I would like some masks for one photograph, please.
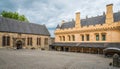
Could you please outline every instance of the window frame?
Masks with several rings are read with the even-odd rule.
[[[102,34],[102,41],[106,41],[106,34]],[[103,39],[103,37],[104,37],[104,38]]]
[[[99,41],[100,39],[100,38],[99,34],[96,34],[96,41]]]
[[[86,41],[90,41],[90,35],[88,33],[86,36]]]
[[[75,41],[75,35],[72,35],[72,40]]]
[[[10,36],[2,36],[2,46],[10,46],[10,38],[11,40]]]
[[[84,35],[81,35],[82,41],[84,41]]]

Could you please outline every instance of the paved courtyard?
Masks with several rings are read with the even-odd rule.
[[[108,58],[103,57],[105,56],[93,54],[78,53],[64,52],[48,51],[32,50],[12,50],[0,49],[0,69],[117,69],[119,68],[114,68],[109,66],[109,63],[112,62],[112,59]]]

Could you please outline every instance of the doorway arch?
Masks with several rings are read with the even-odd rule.
[[[23,45],[23,42],[21,40],[17,40],[19,41],[16,41],[16,49],[22,49]]]

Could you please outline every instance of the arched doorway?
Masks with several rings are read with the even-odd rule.
[[[22,49],[22,46],[23,44],[21,40],[18,40],[16,43],[16,49]]]

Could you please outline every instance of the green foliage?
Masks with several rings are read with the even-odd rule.
[[[8,18],[16,19],[16,20],[29,22],[27,18],[23,15],[21,15],[16,12],[4,11],[3,10],[0,14],[2,16]]]

